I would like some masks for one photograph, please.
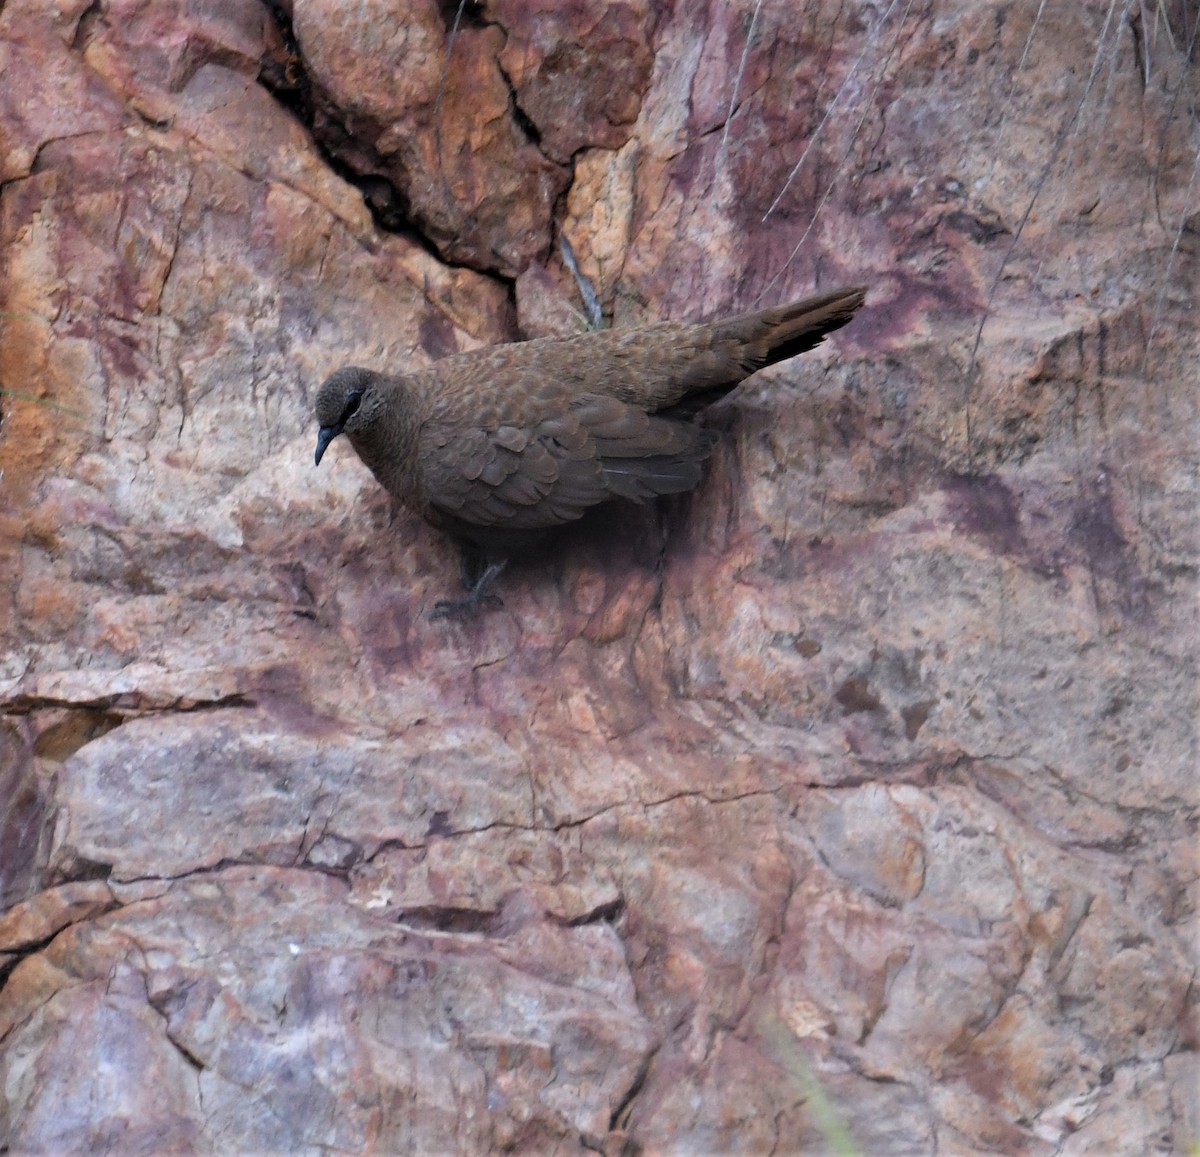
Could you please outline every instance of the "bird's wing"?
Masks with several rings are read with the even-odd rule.
[[[518,529],[548,528],[575,520],[589,507],[617,496],[639,500],[693,488],[700,479],[701,465],[716,439],[711,432],[688,423],[657,417],[611,397],[582,394],[529,416],[522,423],[463,426],[460,422],[429,421],[421,429],[418,447],[418,473],[425,502],[437,513],[472,525]]]

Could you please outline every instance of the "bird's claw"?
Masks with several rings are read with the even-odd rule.
[[[503,608],[504,602],[498,595],[486,594],[478,598],[467,598],[456,600],[438,600],[430,614],[430,621],[446,619],[460,622],[471,618],[484,606],[495,608]]]
[[[500,559],[486,563],[478,574],[468,574],[476,569],[464,562],[464,579],[469,587],[467,597],[460,600],[441,600],[436,603],[430,616],[431,620],[448,619],[463,621],[475,615],[481,606],[503,607],[503,601],[498,596],[488,593],[488,588],[507,565],[507,559]]]

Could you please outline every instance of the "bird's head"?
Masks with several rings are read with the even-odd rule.
[[[369,430],[383,412],[384,402],[381,387],[383,380],[379,375],[360,367],[345,367],[336,371],[323,383],[318,392],[315,407],[319,428],[315,458],[315,463],[319,464],[329,444],[335,437],[344,432],[354,441],[355,435]]]

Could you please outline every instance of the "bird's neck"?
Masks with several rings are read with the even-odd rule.
[[[383,405],[376,420],[351,435],[351,441],[358,455],[385,487],[394,493],[404,488],[404,477],[415,465],[416,440],[420,424],[416,393],[411,383],[397,376],[385,379]]]

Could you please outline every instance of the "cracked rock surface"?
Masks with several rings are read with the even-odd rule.
[[[467,4],[412,1],[7,2],[0,9],[0,1145],[12,1152],[668,1152],[1132,1154],[1181,1152],[1197,1139],[1195,1047],[1198,390],[1195,70],[1173,39],[1099,5],[914,4],[879,27],[843,6],[611,4]],[[428,620],[458,579],[454,549],[389,502],[344,445],[313,469],[312,394],[338,364],[396,367],[569,323],[580,304],[559,255],[560,231],[615,322],[702,317],[854,281],[871,283],[867,309],[821,350],[761,375],[710,415],[722,438],[700,491],[655,510],[604,510],[551,555],[504,575],[504,607],[463,626]]]

